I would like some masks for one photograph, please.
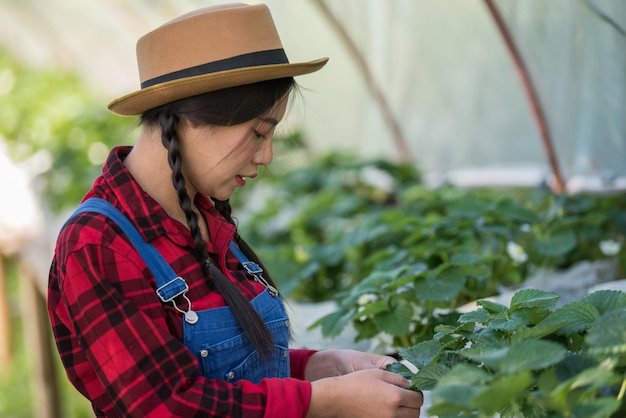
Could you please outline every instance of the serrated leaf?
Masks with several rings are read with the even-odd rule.
[[[583,301],[575,301],[564,305],[552,313],[537,325],[540,326],[549,326],[558,323],[563,323],[565,324],[554,333],[558,335],[568,335],[581,332],[589,329],[600,316],[598,310],[591,303]]]
[[[538,370],[547,367],[560,361],[566,355],[566,349],[559,344],[550,341],[538,340],[524,340],[515,342],[510,346],[479,354],[473,353],[469,349],[466,354],[462,352],[459,354],[469,356],[472,360],[482,362],[492,369],[498,370],[502,373],[507,374],[513,374],[528,370]]]
[[[516,331],[525,327],[528,325],[528,318],[513,313],[507,318],[504,314],[500,313],[493,318],[491,320],[487,325],[491,329],[503,331]]]
[[[559,297],[558,293],[549,291],[545,291],[537,289],[521,289],[514,294],[511,300],[510,309],[512,311],[523,308],[537,308],[552,309],[558,301]]]
[[[597,353],[626,353],[626,309],[610,311],[599,317],[593,326],[589,331],[585,339],[586,344],[590,347],[590,352]]]
[[[484,384],[492,380],[493,376],[489,374],[482,368],[477,367],[473,365],[461,363],[456,365],[447,373],[440,378],[436,386],[458,385],[467,384]]]
[[[557,363],[564,358],[567,352],[566,348],[557,343],[545,340],[538,340],[532,339],[513,343],[509,349],[506,361],[501,370],[505,373],[512,374],[528,370],[537,370],[545,368]]]
[[[533,242],[533,246],[542,256],[549,257],[559,257],[564,255],[576,247],[577,243],[576,237],[574,233],[571,229],[558,232],[547,239]]]
[[[427,302],[431,301],[435,302],[448,301],[455,299],[464,288],[467,278],[463,271],[457,268],[453,267],[441,272],[437,277],[415,281],[415,291],[419,300]]]
[[[531,338],[539,339],[549,335],[555,332],[563,326],[567,321],[563,320],[562,322],[558,322],[550,324],[538,324],[534,326],[518,330],[516,333],[512,335],[511,340],[513,342]]]
[[[372,318],[373,320],[380,329],[394,336],[405,336],[409,331],[413,314],[413,307],[409,302],[403,299],[398,299],[391,305],[391,310],[379,313]]]
[[[582,300],[590,303],[597,308],[600,315],[613,310],[621,309],[626,307],[626,292],[614,290],[600,290],[586,296]]]
[[[413,384],[417,389],[422,390],[432,390],[441,377],[445,375],[450,369],[450,368],[440,363],[431,363],[419,370],[411,379]]]
[[[409,380],[413,377],[414,374],[407,366],[400,362],[396,362],[390,364],[385,367],[385,370],[398,374]]]
[[[459,323],[486,323],[489,319],[489,312],[483,308],[479,308],[479,309],[465,313],[460,316],[458,320]]]
[[[482,412],[493,416],[507,405],[515,401],[520,395],[526,391],[531,382],[531,376],[529,371],[523,371],[517,374],[505,376],[491,382],[488,387],[479,392],[472,400],[472,404]]]
[[[431,362],[441,351],[443,347],[438,341],[432,340],[428,340],[408,348],[399,351],[400,357],[414,365],[419,369],[423,368]]]
[[[476,301],[476,304],[481,307],[488,311],[488,312],[493,314],[496,313],[502,313],[507,312],[510,310],[504,305],[500,304],[496,302],[491,301],[487,299],[483,299]]]

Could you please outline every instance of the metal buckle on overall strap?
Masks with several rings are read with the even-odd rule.
[[[188,285],[182,277],[178,276],[156,289],[156,293],[163,302],[167,303],[171,302],[176,310],[183,314],[186,322],[190,324],[195,324],[198,320],[198,316],[196,312],[192,310],[192,303],[186,295],[186,293],[189,289]],[[175,299],[181,295],[187,302],[188,310],[185,311],[177,306]]]

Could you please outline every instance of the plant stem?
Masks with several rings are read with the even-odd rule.
[[[554,178],[553,191],[558,194],[562,194],[565,189],[565,184],[560,169],[559,164],[548,126],[547,119],[544,113],[539,96],[523,59],[507,27],[498,10],[494,4],[493,0],[484,0],[487,7],[499,31],[512,58],[530,104],[533,115],[539,130],[544,147]]]

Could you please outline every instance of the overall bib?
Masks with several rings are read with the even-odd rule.
[[[238,324],[230,308],[226,306],[196,312],[192,310],[192,304],[186,295],[188,286],[184,279],[177,275],[154,246],[144,241],[135,227],[120,211],[107,201],[97,198],[90,198],[81,204],[73,215],[84,212],[97,212],[105,215],[117,223],[131,241],[155,277],[158,286],[156,293],[163,302],[172,304],[179,312],[183,313],[183,342],[193,353],[199,361],[201,375],[208,378],[223,379],[232,383],[244,379],[258,384],[264,377],[290,377],[289,347],[289,322],[282,301],[278,296],[278,292],[261,277],[262,269],[256,264],[248,260],[234,242],[230,242],[230,248],[248,273],[256,280],[264,284],[267,288],[250,302],[271,331],[274,345],[274,349],[269,359],[262,359],[257,350],[249,341]],[[176,298],[185,298],[189,310],[184,311],[176,305]]]

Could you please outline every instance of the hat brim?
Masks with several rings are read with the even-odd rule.
[[[124,116],[130,116],[139,115],[148,110],[173,101],[196,95],[231,87],[275,79],[302,75],[314,72],[322,68],[327,63],[328,57],[306,62],[268,65],[240,68],[214,73],[210,73],[162,83],[133,92],[113,100],[108,106],[113,113]]]

